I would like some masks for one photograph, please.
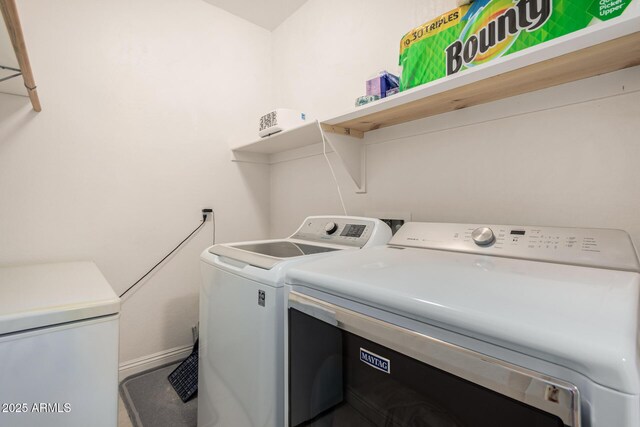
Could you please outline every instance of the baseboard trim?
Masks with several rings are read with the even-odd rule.
[[[130,376],[150,369],[182,360],[189,356],[193,348],[192,344],[187,346],[182,346],[163,351],[124,362],[119,365],[119,382]]]

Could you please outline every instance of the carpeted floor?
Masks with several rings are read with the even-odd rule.
[[[120,385],[120,393],[134,427],[196,427],[197,421],[197,396],[186,403],[183,403],[166,378],[180,363],[175,363],[131,376],[122,381]]]

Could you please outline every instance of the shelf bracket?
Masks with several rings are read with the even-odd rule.
[[[329,131],[325,128],[329,125],[320,124],[323,136],[333,151],[336,153],[344,167],[350,176],[357,188],[356,193],[366,193],[366,152],[364,143],[359,139],[363,139],[363,135],[359,137],[352,134],[341,132]],[[325,134],[324,132],[330,132],[331,136]],[[337,128],[332,125],[331,128]],[[345,128],[339,128],[343,129],[350,130]]]

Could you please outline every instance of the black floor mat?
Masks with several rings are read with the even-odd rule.
[[[167,377],[180,363],[175,363],[130,376],[120,383],[120,393],[134,427],[197,427],[197,396],[184,404],[168,380]]]

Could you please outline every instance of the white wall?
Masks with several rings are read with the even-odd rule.
[[[359,215],[379,211],[409,212],[416,221],[522,224],[622,228],[631,233],[636,245],[640,248],[640,143],[640,67],[631,69],[493,103],[368,133],[365,138],[367,159],[367,194],[358,195],[343,170],[337,170],[349,213]],[[364,80],[372,73],[384,68],[393,69],[397,61],[399,40],[409,29],[453,7],[454,0],[427,2],[404,0],[391,8],[383,1],[359,1],[311,0],[274,31],[274,84],[278,106],[301,109],[320,118],[334,116],[351,108],[356,97],[364,93]],[[271,187],[271,234],[277,236],[289,233],[305,215],[342,212],[330,173],[322,156],[317,154],[297,160],[280,162],[272,166]]]
[[[228,145],[236,138],[246,139],[255,135],[255,119],[270,105],[270,33],[199,0],[58,0],[34,0],[18,2],[43,108],[40,114],[32,112],[26,98],[0,94],[0,264],[93,259],[117,292],[121,293],[198,225],[201,208],[212,207],[216,212],[218,241],[261,238],[268,234],[269,167],[231,163]],[[212,229],[210,224],[123,302],[121,325],[121,362],[191,343],[190,327],[197,322],[197,298],[200,279],[198,254],[211,243]]]

